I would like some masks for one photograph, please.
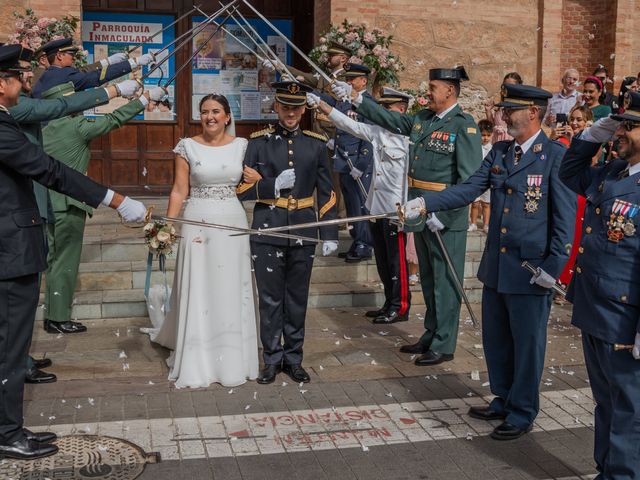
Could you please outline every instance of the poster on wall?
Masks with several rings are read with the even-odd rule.
[[[192,120],[200,120],[198,105],[201,99],[207,94],[216,93],[225,95],[229,101],[235,121],[244,121],[269,120],[277,118],[273,110],[274,93],[270,84],[276,80],[276,74],[262,67],[260,61],[242,43],[255,48],[255,40],[249,37],[250,33],[231,21],[224,25],[228,32],[220,30],[210,39],[217,27],[209,25],[196,35],[193,44],[193,52],[204,45],[192,61]],[[284,63],[291,64],[291,54],[285,41],[274,33],[265,23],[257,19],[247,19],[252,26]],[[292,34],[292,20],[271,20],[278,29],[290,39]],[[205,16],[192,18],[194,28],[205,21]],[[222,22],[221,17],[216,22]]]
[[[143,45],[130,53],[130,57],[134,58],[147,53],[156,53],[175,39],[175,30],[173,26],[161,31],[176,20],[172,15],[127,14],[94,12],[84,12],[82,19],[82,38],[83,48],[88,51],[87,62],[92,63],[97,62],[117,52],[122,52]],[[164,121],[175,121],[175,81],[168,88],[169,97],[160,102],[150,101],[143,113],[136,116],[133,120]],[[159,81],[163,85],[175,72],[175,61],[172,57],[143,81],[145,90],[157,86]],[[85,115],[92,116],[108,114],[126,103],[127,99],[115,98],[107,104],[85,112]],[[112,83],[129,78],[140,79],[149,72],[150,68],[146,66]],[[173,50],[173,46],[156,57],[159,62]]]

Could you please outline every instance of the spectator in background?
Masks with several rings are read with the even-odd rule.
[[[594,122],[611,114],[612,111],[610,106],[601,104],[600,101],[604,87],[602,82],[598,77],[590,76],[585,79],[583,86],[582,98],[583,104],[591,109],[594,117]]]
[[[602,89],[600,99],[599,101],[601,105],[612,107],[613,102],[615,97],[612,93],[607,90],[607,84],[613,83],[609,77],[607,68],[600,64],[593,72],[593,76],[597,77],[600,81],[602,85]],[[600,118],[598,117],[594,120],[596,121]]]
[[[612,105],[612,109],[614,113],[618,114],[622,114],[624,111],[624,98],[627,91],[638,91],[638,81],[637,77],[628,76],[623,79],[621,84],[618,96],[615,99]]]
[[[548,104],[547,114],[543,123],[550,127],[554,127],[556,123],[556,114],[560,113],[564,114],[568,114],[571,109],[580,101],[580,95],[576,88],[579,86],[579,74],[576,69],[570,68],[565,71],[561,80],[562,84],[562,89],[553,95]]]
[[[491,143],[494,144],[499,141],[512,140],[512,137],[508,135],[506,124],[502,117],[502,109],[495,107],[495,103],[493,99],[490,99],[485,105],[485,109],[486,119],[492,122],[494,126],[493,134],[491,139]],[[502,84],[522,84],[523,81],[520,75],[516,72],[510,72],[505,75]]]
[[[473,231],[477,230],[477,224],[478,216],[482,213],[483,227],[483,232],[488,233],[490,214],[490,189],[487,189],[484,193],[477,198],[471,205],[470,212],[470,223],[468,231]],[[494,129],[494,125],[488,120],[479,120],[478,125],[481,135],[482,148],[483,158],[485,158],[491,150],[493,145],[491,141]]]

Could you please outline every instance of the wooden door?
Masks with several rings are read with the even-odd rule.
[[[179,138],[193,135],[199,131],[199,123],[191,120],[191,67],[189,66],[177,77],[175,100],[176,121],[170,122],[135,121],[92,142],[92,159],[88,174],[96,180],[124,193],[132,195],[149,195],[168,194],[173,181],[174,157],[172,150]],[[147,0],[82,0],[83,11],[92,11],[126,13],[169,14],[178,17],[191,10],[197,3],[203,11],[210,14],[219,8],[218,0]],[[308,51],[313,47],[314,0],[252,0],[252,5],[269,18],[293,19],[293,41],[304,51]],[[249,133],[264,127],[262,122],[237,122],[236,129],[239,136],[248,137]],[[191,47],[176,52],[176,68],[184,63],[190,57]],[[187,18],[176,24],[176,37],[190,29],[191,19]],[[243,5],[240,10],[246,18],[255,18],[250,9]],[[302,69],[307,69],[299,56],[294,55],[294,65]]]

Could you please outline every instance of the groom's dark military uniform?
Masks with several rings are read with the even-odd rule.
[[[238,188],[238,196],[243,200],[255,200],[252,228],[256,229],[283,226],[336,218],[336,198],[332,186],[324,139],[316,133],[299,129],[291,132],[280,125],[251,134],[245,158],[245,165],[255,169],[263,176],[256,184],[241,183]],[[304,329],[310,279],[316,244],[306,241],[254,235],[251,239],[251,248],[259,296],[260,332],[265,365],[301,365],[303,354]],[[292,230],[291,234],[336,241],[338,237],[337,226]],[[294,188],[280,191],[280,196],[276,197],[275,180],[281,172],[291,168],[295,169],[296,177]]]

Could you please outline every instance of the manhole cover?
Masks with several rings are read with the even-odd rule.
[[[73,435],[59,438],[56,443],[60,450],[58,454],[35,461],[20,461],[8,459],[0,461],[0,478],[10,480],[52,480],[56,479],[81,480],[85,479],[108,480],[132,480],[138,477],[143,471],[147,463],[154,463],[159,460],[157,454],[147,454],[139,447],[127,441],[111,437],[88,435]]]

